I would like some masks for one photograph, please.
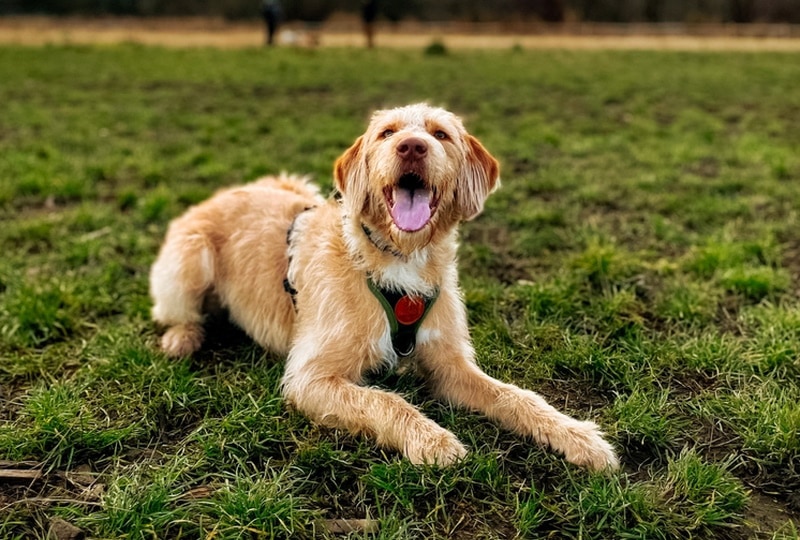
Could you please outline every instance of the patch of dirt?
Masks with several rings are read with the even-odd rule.
[[[745,519],[746,525],[741,538],[773,538],[772,533],[778,530],[789,521],[793,521],[796,526],[800,525],[797,515],[787,511],[786,505],[775,497],[763,494],[756,490],[751,492],[748,505],[745,511]]]
[[[672,375],[672,381],[674,384],[670,385],[671,392],[681,399],[692,398],[710,391],[716,388],[722,384],[719,379],[716,373],[709,371],[694,371],[690,374],[684,373],[676,373]]]
[[[714,157],[705,157],[685,166],[683,171],[704,178],[715,178],[719,176],[720,172],[720,163],[718,159]]]
[[[582,417],[586,415],[586,411],[600,410],[609,407],[614,399],[611,395],[587,383],[551,378],[536,384],[534,390],[541,395],[552,405],[560,410],[574,414]]]
[[[720,300],[715,318],[715,321],[721,332],[730,334],[733,336],[743,336],[745,331],[739,316],[739,311],[743,306],[740,299],[733,295],[727,295]]]
[[[55,518],[50,521],[50,525],[47,536],[48,540],[81,540],[85,538],[85,534],[81,529],[60,518]]]
[[[471,264],[461,264],[460,268],[479,268],[486,274],[505,284],[513,284],[523,280],[531,280],[531,274],[527,265],[517,257],[514,257],[511,251],[511,242],[510,233],[507,227],[492,225],[480,225],[474,224],[463,229],[463,242],[472,246],[482,246],[491,252],[491,256],[485,260],[475,261]]]
[[[0,384],[0,421],[4,421],[11,422],[17,419],[21,405],[17,398],[23,394],[29,388],[28,384],[24,384],[14,378],[10,381],[4,379]]]
[[[780,465],[771,465],[758,462],[754,459],[748,461],[745,468],[737,472],[739,477],[752,489],[772,498],[780,499],[782,508],[795,519],[800,519],[800,476],[797,471],[800,464],[800,460],[796,458],[787,463]]]
[[[12,530],[24,537],[39,537],[41,530],[40,518],[45,515],[50,508],[63,504],[74,504],[90,506],[99,505],[105,490],[100,474],[93,472],[90,466],[82,465],[68,471],[55,471],[48,473],[43,472],[34,478],[15,481],[8,478],[0,478],[0,515],[16,513],[25,519]],[[65,522],[59,523],[52,520],[50,532],[56,536],[47,535],[55,540],[82,538],[82,531]],[[21,471],[39,472],[39,464],[28,462],[1,462],[0,468],[7,471],[13,469]]]
[[[487,510],[476,514],[474,507],[467,504],[456,504],[451,519],[456,524],[449,530],[443,531],[448,538],[455,540],[471,540],[478,538],[489,537],[487,533],[491,532],[491,537],[502,538],[513,538],[517,537],[518,532],[513,525],[513,516],[502,516],[494,509]]]
[[[782,265],[789,273],[791,282],[790,287],[795,297],[800,297],[800,239],[795,236],[779,239],[784,245],[782,256]]]

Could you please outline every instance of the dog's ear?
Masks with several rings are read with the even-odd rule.
[[[358,137],[351,147],[346,150],[336,161],[334,167],[334,179],[337,190],[342,194],[347,194],[352,190],[357,190],[365,188],[365,165],[361,153],[363,142],[363,135]]]
[[[499,186],[499,163],[482,145],[477,138],[466,134],[467,151],[466,160],[456,194],[456,203],[461,213],[461,219],[467,221],[477,217],[483,209],[484,203],[489,194]]]

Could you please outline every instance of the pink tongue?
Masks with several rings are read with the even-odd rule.
[[[427,224],[431,216],[430,203],[431,192],[426,189],[409,190],[395,187],[393,192],[393,196],[395,203],[390,212],[396,226],[400,229],[407,232],[413,232],[422,228]]]

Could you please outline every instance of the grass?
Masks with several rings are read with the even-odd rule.
[[[40,465],[46,476],[32,483],[0,480],[0,537],[45,538],[49,521],[60,516],[96,538],[162,538],[339,537],[325,525],[332,519],[372,519],[378,531],[350,535],[383,538],[798,538],[800,474],[800,281],[800,126],[800,64],[795,53],[738,53],[509,51],[271,50],[175,50],[124,45],[105,47],[0,47],[0,470]],[[170,219],[219,188],[283,169],[311,173],[328,191],[333,160],[359,135],[372,108],[427,99],[455,110],[503,164],[503,188],[490,198],[483,216],[462,229],[461,276],[480,365],[494,376],[537,390],[564,411],[599,422],[622,454],[623,471],[616,475],[591,475],[476,416],[431,400],[420,381],[408,374],[382,373],[373,384],[399,391],[470,446],[469,458],[452,468],[416,467],[366,440],[316,426],[284,406],[278,392],[282,360],[263,351],[222,320],[211,323],[208,345],[194,358],[170,362],[156,349],[157,330],[148,319],[147,273]]]

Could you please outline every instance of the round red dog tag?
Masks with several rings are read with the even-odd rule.
[[[425,311],[425,302],[418,296],[403,295],[397,302],[394,308],[395,317],[400,324],[407,325],[411,325],[417,322],[423,315]]]

